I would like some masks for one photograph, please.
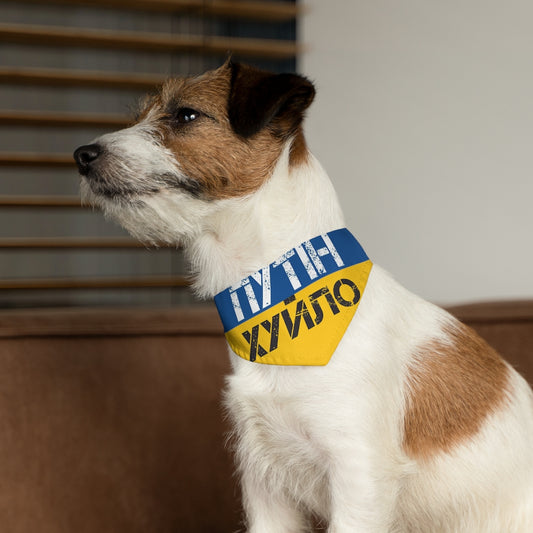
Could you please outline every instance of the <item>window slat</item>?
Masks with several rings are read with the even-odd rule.
[[[29,290],[92,289],[124,289],[186,287],[190,285],[185,276],[136,276],[134,277],[117,277],[109,278],[105,277],[91,278],[47,278],[39,279],[35,278],[27,279],[0,279],[0,290]]]
[[[256,39],[210,36],[188,36],[141,32],[112,31],[35,25],[11,24],[0,24],[0,41],[15,43],[48,46],[85,47],[115,49],[131,49],[156,52],[180,52],[217,55],[224,56],[229,52],[250,57],[277,59],[292,58],[298,54],[299,48],[295,42],[269,39]]]
[[[71,87],[124,89],[148,91],[164,82],[166,76],[131,74],[123,74],[92,71],[82,71],[39,68],[0,67],[0,83],[11,84],[20,84]]]
[[[4,166],[21,167],[38,167],[75,168],[75,163],[72,154],[58,154],[40,153],[18,152],[0,152],[0,167]]]
[[[146,249],[148,247],[140,242],[130,238],[90,238],[50,237],[48,238],[0,238],[0,249],[5,250],[17,250],[26,249],[39,250],[62,249]],[[165,244],[157,248],[166,248]]]
[[[16,111],[0,110],[0,125],[30,126],[67,127],[84,127],[107,128],[123,128],[132,122],[127,116],[115,114],[81,113],[39,112]]]
[[[8,196],[0,196],[0,207],[11,207],[34,208],[38,207],[47,208],[55,208],[60,207],[77,208],[82,207],[81,200],[78,196],[68,196],[64,195],[58,196],[32,196],[28,195],[18,196],[10,195]]]
[[[29,3],[43,4],[73,5],[133,10],[141,10],[177,13],[189,13],[207,16],[217,16],[277,22],[287,21],[295,19],[302,11],[297,5],[281,1],[265,2],[250,0],[126,0],[24,0]]]

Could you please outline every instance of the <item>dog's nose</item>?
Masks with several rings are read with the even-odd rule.
[[[73,155],[79,170],[82,175],[87,175],[90,169],[91,163],[97,159],[101,153],[102,150],[99,144],[91,144],[82,146],[76,149]]]

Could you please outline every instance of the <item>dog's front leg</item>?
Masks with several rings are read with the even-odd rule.
[[[308,524],[303,514],[298,510],[296,505],[279,492],[270,490],[259,480],[245,472],[242,477],[241,484],[243,495],[243,501],[248,533],[302,533],[308,531]]]
[[[390,533],[393,529],[394,514],[398,491],[398,481],[391,472],[391,465],[386,464],[386,459],[376,456],[368,446],[349,446],[343,447],[339,441],[333,452],[333,460],[329,474],[330,505],[328,533]]]
[[[332,495],[332,510],[331,517],[328,529],[328,533],[390,533],[392,530],[392,509],[380,502],[376,501],[372,502],[370,498],[362,498],[360,493],[356,494],[354,488],[345,490],[345,493]]]

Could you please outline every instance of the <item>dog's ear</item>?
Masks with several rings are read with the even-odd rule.
[[[304,77],[293,74],[275,74],[263,71],[250,66],[230,62],[228,65],[231,70],[231,82],[228,107],[228,113],[231,126],[236,133],[245,138],[250,137],[272,123],[275,132],[282,135],[290,135],[296,130],[303,118],[305,109],[311,104],[315,94],[314,85]]]

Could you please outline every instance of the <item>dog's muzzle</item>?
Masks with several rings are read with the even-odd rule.
[[[88,145],[84,145],[76,149],[73,155],[78,168],[81,175],[86,176],[88,175],[91,169],[91,165],[96,161],[102,152],[101,146],[97,144],[92,144]]]

